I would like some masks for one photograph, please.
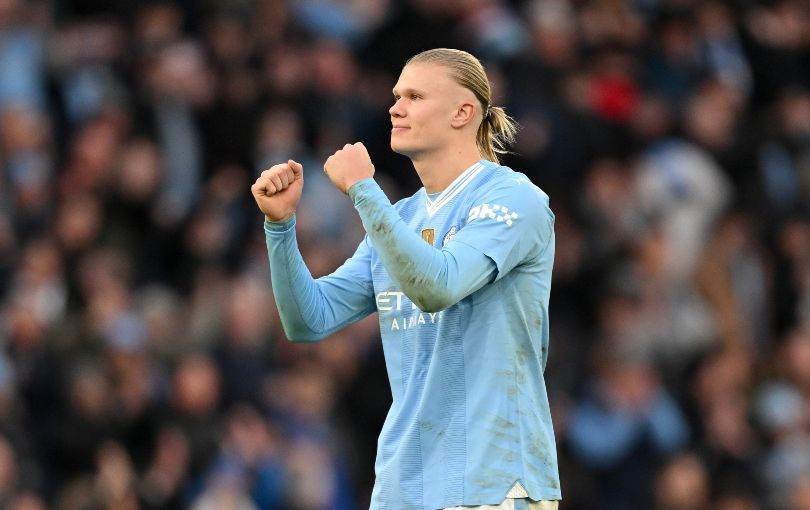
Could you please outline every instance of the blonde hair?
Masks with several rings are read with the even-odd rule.
[[[472,92],[481,104],[483,118],[476,135],[476,143],[481,153],[485,158],[495,162],[499,162],[499,155],[508,153],[508,147],[514,142],[518,127],[516,121],[505,112],[504,108],[491,105],[491,87],[483,66],[477,58],[469,53],[461,50],[445,48],[438,48],[425,51],[412,57],[406,62],[406,66],[412,63],[429,63],[438,64],[448,68],[452,77],[458,84]]]

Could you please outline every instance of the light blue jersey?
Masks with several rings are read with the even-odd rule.
[[[549,350],[548,306],[554,251],[553,215],[548,206],[548,197],[523,175],[488,161],[481,161],[467,170],[432,201],[423,189],[393,207],[373,180],[361,181],[348,190],[368,233],[353,257],[332,275],[312,281],[295,246],[293,222],[266,225],[273,285],[284,326],[292,340],[316,340],[377,310],[393,401],[379,439],[371,509],[435,509],[465,505],[500,504],[514,483],[520,482],[532,500],[561,500],[554,436],[543,375]]]

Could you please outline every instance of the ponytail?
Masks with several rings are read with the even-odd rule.
[[[495,162],[499,162],[499,155],[501,155],[509,153],[509,148],[514,142],[518,129],[518,125],[514,119],[505,112],[504,108],[489,105],[485,105],[482,122],[477,131],[476,142],[478,147],[484,158]]]

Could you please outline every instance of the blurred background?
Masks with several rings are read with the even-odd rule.
[[[429,47],[467,48],[482,59],[494,84],[495,100],[523,125],[513,152],[504,161],[548,192],[556,219],[557,249],[552,295],[550,359],[546,375],[557,433],[565,510],[810,510],[810,2],[798,0],[0,0],[0,508],[16,510],[238,509],[346,510],[368,508],[377,436],[391,399],[374,316],[316,345],[291,345],[281,332],[269,283],[262,220],[248,191],[259,171],[291,157],[303,162],[307,181],[298,218],[300,247],[315,276],[329,273],[351,254],[364,233],[350,204],[320,172],[323,159],[347,142],[362,141],[369,147],[381,184],[394,201],[420,187],[408,160],[388,150],[390,91],[406,58]]]

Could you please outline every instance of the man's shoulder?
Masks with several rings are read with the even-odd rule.
[[[549,204],[549,196],[539,187],[535,184],[524,174],[502,165],[497,165],[493,163],[491,167],[467,198],[471,205],[476,205],[472,202],[478,202],[490,200],[496,200],[507,201],[513,205],[540,206],[548,208]]]

